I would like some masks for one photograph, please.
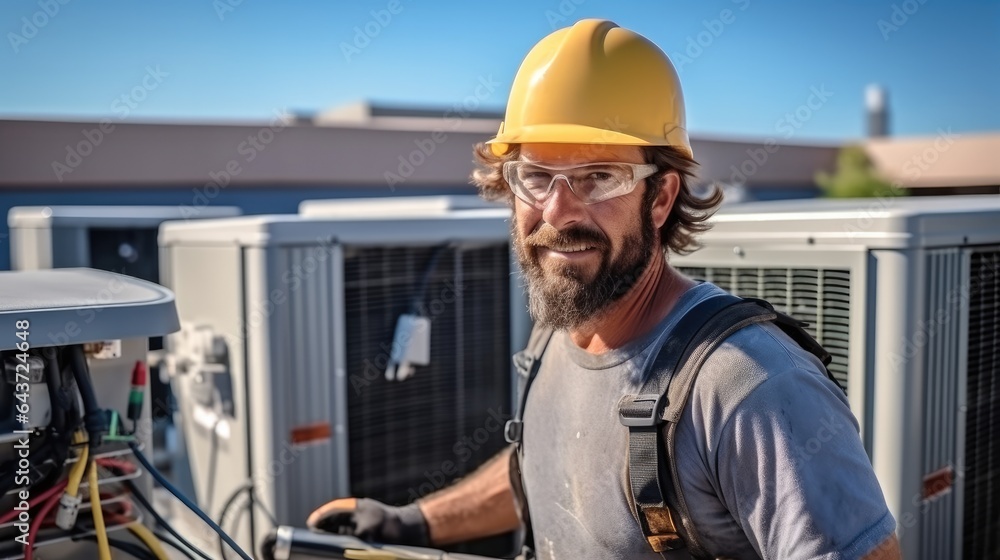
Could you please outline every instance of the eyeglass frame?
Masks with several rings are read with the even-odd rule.
[[[565,181],[571,192],[582,202],[587,205],[601,203],[631,193],[640,182],[656,174],[661,169],[656,164],[648,163],[643,164],[630,162],[591,162],[573,165],[557,166],[552,166],[524,160],[515,160],[502,163],[502,175],[512,193],[518,198],[538,209],[545,207],[543,200],[549,197],[557,180],[561,178]],[[554,174],[545,192],[542,200],[526,200],[514,187],[508,176],[510,169],[517,165],[533,165],[548,171],[562,171],[592,166],[607,165],[628,166],[632,172],[631,184],[624,188],[621,193],[596,201],[585,201],[574,189],[573,182],[568,176],[562,173]]]

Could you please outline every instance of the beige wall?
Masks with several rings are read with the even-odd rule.
[[[102,132],[100,123],[0,120],[0,188],[113,186],[154,188],[159,185],[204,184],[230,167],[233,185],[251,186],[264,184],[386,186],[388,172],[406,180],[407,185],[465,185],[472,166],[471,146],[490,137],[497,127],[497,121],[418,119],[406,131],[401,127],[284,125],[281,121],[239,124],[147,124],[108,122]],[[743,177],[751,190],[755,185],[800,187],[811,184],[816,169],[832,169],[837,147],[699,138],[692,139],[696,157],[702,164],[701,181],[730,183]],[[401,157],[419,165],[401,163]],[[70,149],[82,157],[70,155]]]

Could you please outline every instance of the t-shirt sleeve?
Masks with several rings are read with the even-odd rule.
[[[715,462],[721,499],[762,558],[800,558],[853,559],[862,558],[895,531],[895,522],[886,505],[882,492],[860,438],[856,421],[838,389],[817,373],[802,367],[791,366],[790,370],[769,377],[744,398],[722,427]]]

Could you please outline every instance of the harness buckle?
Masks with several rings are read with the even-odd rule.
[[[622,398],[619,404],[619,419],[622,425],[629,427],[650,427],[658,425],[663,421],[662,414],[668,400],[665,395],[655,394],[642,394],[638,395],[627,395]]]
[[[512,419],[506,422],[504,430],[504,434],[505,440],[509,443],[518,443],[521,441],[523,432],[523,421]]]

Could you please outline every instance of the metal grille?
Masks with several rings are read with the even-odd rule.
[[[805,328],[833,355],[829,368],[842,386],[849,390],[848,380],[850,290],[850,271],[841,269],[806,269],[739,267],[734,268],[682,267],[678,270],[695,279],[709,281],[737,296],[763,298],[772,303],[776,308],[810,325]]]
[[[395,504],[408,503],[467,474],[505,446],[501,425],[510,417],[509,254],[506,244],[444,249],[429,276],[421,313],[431,318],[431,365],[418,367],[414,376],[402,382],[386,382],[384,373],[398,317],[409,309],[435,249],[431,247],[345,247],[345,280],[347,371],[352,386],[348,388],[348,407],[351,493]]]
[[[967,398],[965,446],[963,558],[967,560],[992,559],[1000,558],[1000,278],[1000,250],[975,252],[971,256],[967,365]]]
[[[956,443],[961,304],[957,296],[962,285],[962,252],[957,248],[928,251],[926,271],[926,298],[925,319],[919,323],[907,341],[906,352],[922,350],[925,367],[924,384],[923,444],[922,473],[925,478],[923,495],[926,500],[921,506],[920,526],[921,558],[942,559],[954,556],[956,533],[955,513],[956,495],[939,482],[934,473],[942,473],[954,468],[956,463]]]

